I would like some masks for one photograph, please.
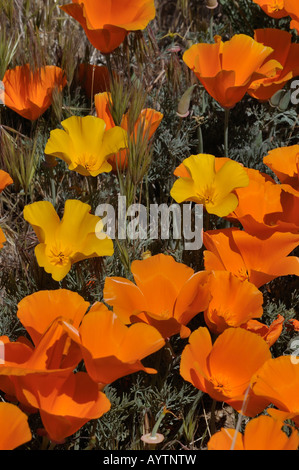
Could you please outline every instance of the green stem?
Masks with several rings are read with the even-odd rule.
[[[228,143],[228,139],[229,121],[230,108],[225,108],[225,114],[224,133],[224,156],[228,158],[229,152]]]
[[[203,139],[201,127],[199,124],[198,131],[198,153],[201,154],[203,153]]]
[[[155,437],[159,428],[160,425],[165,415],[166,414],[164,408],[163,410],[154,426],[151,433],[151,437]]]

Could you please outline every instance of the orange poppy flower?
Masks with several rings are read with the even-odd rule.
[[[72,3],[59,7],[80,23],[84,30],[88,39],[94,47],[105,54],[111,52],[121,44],[130,31],[143,30],[147,25],[156,16],[154,0],[108,0],[91,0],[72,0]]]
[[[299,425],[299,396],[298,392],[299,382],[299,356],[282,356],[267,361],[254,375],[251,382],[253,390],[256,395],[264,397],[278,409],[272,408],[266,410],[273,418],[283,421],[289,419],[293,420],[298,427]]]
[[[12,179],[8,173],[2,170],[0,170],[0,194],[8,185],[13,184],[13,180]]]
[[[141,112],[136,121],[134,128],[135,138],[137,137],[139,128],[141,129],[143,134],[143,138],[150,140],[157,129],[163,118],[163,114],[150,108],[144,108]],[[106,92],[95,94],[95,104],[97,116],[105,121],[107,130],[116,127],[110,111],[111,94]],[[112,165],[113,170],[117,172],[117,168],[121,169],[127,167],[128,155],[128,150],[124,149],[108,158],[108,162]],[[128,113],[123,115],[120,127],[128,132]],[[130,138],[134,138],[132,134]]]
[[[37,345],[42,337],[53,321],[59,317],[64,319],[78,329],[84,315],[88,309],[90,304],[83,299],[78,293],[63,289],[51,290],[39,291],[25,297],[19,302],[18,306],[17,317],[26,329],[34,344]],[[43,314],[40,313],[42,309]]]
[[[284,318],[282,315],[278,315],[276,319],[272,322],[270,326],[268,326],[254,319],[250,320],[241,326],[243,328],[247,330],[257,334],[263,338],[267,343],[270,348],[277,340],[281,334],[283,328]]]
[[[209,231],[203,233],[203,242],[206,249],[204,253],[205,270],[228,270],[241,279],[247,279],[257,287],[261,286],[280,276],[293,275],[299,275],[299,259],[295,256],[286,256],[298,246],[299,238],[299,234],[279,232],[275,232],[267,238],[263,239],[256,237],[236,228],[230,228],[226,229]]]
[[[264,164],[268,166],[275,174],[277,176],[281,183],[287,184],[293,187],[294,189],[299,191],[299,145],[292,145],[294,146],[283,147],[274,149],[269,151],[267,155],[263,159]]]
[[[32,436],[28,423],[28,418],[26,414],[22,411],[15,405],[7,403],[1,402],[0,405],[0,450],[12,450],[29,441],[31,442]]]
[[[210,95],[224,108],[231,108],[244,97],[250,86],[253,81],[259,79],[275,75],[277,70],[282,68],[281,64],[275,60],[269,60],[269,56],[273,53],[273,49],[260,44],[249,36],[242,34],[233,36],[229,41],[223,43],[218,35],[215,38],[215,44],[208,44],[202,43],[194,45],[184,53],[183,59],[186,64],[195,74]]]
[[[267,15],[277,19],[285,17],[289,15],[285,7],[287,2],[285,1],[287,0],[253,0],[254,2],[255,3],[259,5]],[[290,0],[289,4],[290,3],[294,3],[298,0]]]
[[[78,74],[78,78],[86,93],[89,98],[93,97],[96,94],[106,91],[110,89],[110,78],[108,69],[106,66],[102,66],[94,65],[86,63],[79,64]]]
[[[112,312],[103,304],[99,302],[97,302],[84,317],[78,331],[73,326],[68,324],[65,320],[63,323],[71,338],[80,345],[86,369],[89,375],[93,381],[105,385],[111,383],[119,378],[133,373],[137,371],[143,371],[151,374],[158,372],[154,369],[142,366],[141,360],[160,349],[166,343],[158,331],[152,326],[142,323],[137,323],[128,327]]]
[[[236,220],[241,223],[245,231],[251,234],[263,238],[270,236],[273,232],[298,232],[299,224],[299,192],[295,190],[290,186],[286,184],[278,184],[269,176],[261,173],[257,170],[251,169],[245,169],[249,177],[249,185],[245,188],[237,188],[235,192],[239,202],[237,207],[226,217],[232,221]]]
[[[191,331],[185,326],[193,317],[207,308],[210,296],[207,284],[209,273],[204,271],[196,273],[192,269],[181,263],[177,262],[170,256],[159,254],[140,261],[132,261],[131,270],[136,284],[124,278],[116,277],[106,277],[103,293],[105,302],[112,306],[115,312],[123,322],[127,324],[139,321],[147,323],[155,327],[165,339],[180,332],[181,337],[187,337]]]
[[[260,318],[263,313],[263,295],[256,287],[247,280],[241,280],[228,271],[212,271],[208,283],[211,295],[211,299],[208,307],[204,313],[205,320],[208,327],[213,333],[218,334],[222,333],[227,327],[238,327],[252,318]]]
[[[27,65],[17,67],[13,69],[6,70],[3,81],[5,92],[5,106],[11,109],[25,118],[33,121],[39,118],[50,106],[52,102],[52,94],[55,87],[61,91],[66,84],[66,77],[64,72],[61,68],[54,66],[48,66],[32,71],[28,63]]]
[[[278,421],[268,416],[263,415],[251,420],[247,424],[243,436],[243,434],[233,429],[223,428],[211,437],[207,445],[209,450],[244,450],[248,451],[253,450],[297,450],[299,445],[299,435],[297,430],[293,428],[290,436],[281,430],[282,424]]]
[[[276,75],[272,77],[263,78],[252,82],[247,92],[252,96],[262,101],[268,100],[291,79],[299,75],[299,63],[298,59],[299,51],[299,44],[293,43],[292,45],[292,37],[289,32],[278,29],[266,28],[256,30],[254,36],[255,40],[273,49],[273,53],[269,56],[269,60],[272,59],[276,60],[282,65],[283,69],[278,69]]]
[[[6,393],[16,397],[19,402],[33,411],[39,411],[43,424],[50,439],[56,441],[60,441],[75,432],[87,422],[92,419],[97,419],[110,409],[110,402],[103,393],[99,391],[98,385],[84,372],[72,373],[82,358],[79,347],[69,348],[67,356],[64,355],[65,347],[69,337],[61,323],[62,319],[57,318],[50,326],[42,336],[35,348],[26,342],[17,341],[12,343],[8,341],[4,342],[5,350],[5,363],[0,366],[0,389]]]
[[[248,416],[254,416],[265,409],[269,401],[263,398],[255,397],[249,389],[251,379],[253,375],[271,356],[267,343],[259,336],[240,328],[229,328],[219,335],[213,345],[208,329],[200,327],[189,336],[189,343],[184,349],[181,356],[180,371],[181,376],[200,390],[209,394],[211,398],[228,404],[238,411]]]

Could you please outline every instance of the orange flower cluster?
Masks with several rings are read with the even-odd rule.
[[[39,412],[47,435],[52,441],[59,442],[76,431],[90,420],[99,418],[110,409],[110,402],[102,391],[103,387],[121,377],[140,370],[149,373],[157,373],[154,369],[144,367],[140,360],[161,348],[164,344],[164,340],[156,329],[149,325],[137,324],[131,328],[126,327],[118,318],[101,303],[95,303],[86,315],[89,304],[77,293],[63,289],[49,291],[40,291],[26,297],[19,303],[17,316],[31,337],[31,341],[22,337],[12,343],[7,337],[0,337],[4,344],[5,362],[0,365],[0,389],[6,393],[7,398],[17,400],[22,407],[31,413]],[[87,372],[74,370],[83,359]]]

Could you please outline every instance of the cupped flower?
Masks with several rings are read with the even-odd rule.
[[[287,2],[285,1],[287,0],[253,0],[256,4],[260,6],[262,9],[267,15],[277,19],[285,17],[289,15],[285,7]],[[297,4],[297,0],[292,0],[288,3],[293,3],[295,6],[295,1]]]
[[[103,303],[97,302],[84,317],[78,330],[64,320],[63,323],[73,341],[80,345],[81,350],[87,372],[93,381],[102,385],[106,385],[124,376],[140,371],[152,374],[157,372],[155,369],[143,366],[141,360],[155,352],[164,346],[165,342],[160,333],[153,327],[144,323],[137,323],[128,327],[111,311]]]
[[[111,52],[119,46],[124,40],[129,31],[144,30],[149,22],[154,19],[156,13],[155,9],[154,0],[72,0],[72,3],[59,7],[64,11],[78,21],[83,28],[88,39],[95,48],[105,54]]]
[[[247,280],[241,280],[228,271],[212,271],[208,283],[211,295],[211,299],[208,307],[204,313],[206,323],[210,331],[216,334],[222,333],[226,328],[233,327],[239,327],[253,318],[260,318],[263,314],[263,296],[256,286]]]
[[[299,357],[295,355],[290,356],[282,356],[277,358],[269,359],[254,375],[251,382],[254,393],[258,396],[263,397],[273,404],[277,408],[270,408],[266,411],[274,418],[283,421],[289,419],[293,420],[298,427],[299,425],[299,396],[298,392],[299,382]]]
[[[268,77],[256,80],[252,82],[248,90],[248,93],[255,98],[264,101],[268,100],[290,80],[299,75],[299,63],[298,59],[299,53],[299,44],[292,43],[292,37],[290,33],[283,30],[271,28],[257,29],[254,36],[255,40],[273,49],[273,53],[269,57],[269,59],[278,61],[282,65],[282,69],[278,69],[276,74],[272,77]]]
[[[202,43],[194,45],[184,53],[183,59],[187,66],[191,69],[210,95],[224,108],[231,108],[244,97],[250,86],[253,81],[259,79],[275,75],[277,70],[282,68],[281,64],[275,60],[269,60],[269,56],[273,53],[273,49],[257,42],[249,36],[243,34],[239,34],[232,37],[229,41],[223,42],[219,36],[215,37],[215,44],[210,44]]]
[[[90,304],[83,299],[78,293],[65,289],[59,289],[55,290],[45,290],[36,292],[25,297],[18,304],[17,316],[20,321],[30,336],[34,344],[37,345],[45,332],[54,320],[61,318],[65,320],[76,328],[78,328],[84,316],[88,309]]]
[[[299,442],[299,435],[297,430],[290,426],[291,434],[287,435],[282,429],[282,423],[268,416],[263,415],[249,421],[246,426],[245,430],[243,434],[237,430],[229,428],[223,428],[212,436],[207,444],[208,450],[244,450],[248,451],[257,450],[264,450],[268,451],[273,450],[298,450]]]
[[[227,228],[229,229],[216,230],[204,232],[203,237],[203,242],[206,249],[204,256],[205,269],[210,270],[228,270],[241,279],[247,279],[257,287],[261,286],[280,276],[293,275],[299,275],[299,261],[297,256],[286,256],[298,246],[299,240],[299,234],[275,232],[268,237],[263,239],[256,237],[236,228]]]
[[[186,201],[192,201],[198,204],[203,204],[207,212],[223,217],[227,215],[237,207],[238,203],[238,199],[234,191],[236,188],[245,187],[249,184],[249,179],[245,170],[239,163],[229,159],[216,158],[215,156],[207,154],[192,155],[183,161],[183,165],[186,173],[182,173],[182,163],[177,169],[175,173],[179,178],[174,184],[170,193],[174,200],[179,203]]]
[[[240,222],[246,232],[261,238],[265,238],[276,232],[298,232],[299,224],[299,192],[294,189],[288,184],[278,184],[268,175],[259,172],[258,170],[245,168],[249,178],[249,185],[245,188],[238,188],[235,190],[239,203],[235,210],[226,217],[230,220],[236,220]]]
[[[28,416],[15,405],[13,404],[1,402],[0,405],[0,450],[13,450],[21,445],[31,441],[32,435],[28,423]]]
[[[282,147],[271,150],[268,153],[263,159],[264,164],[268,166],[275,174],[277,176],[281,183],[290,185],[290,186],[299,191],[299,145],[294,145],[292,146]]]
[[[137,118],[134,124],[134,128],[129,138],[136,140],[139,132],[141,131],[143,139],[150,140],[157,129],[163,118],[163,114],[151,108],[146,108],[141,110],[140,114]],[[99,93],[94,96],[96,111],[98,118],[103,119],[106,124],[106,128],[110,129],[115,127],[115,123],[112,116],[110,109],[112,102],[111,93],[107,92]],[[111,155],[108,160],[114,170],[125,168],[128,163],[128,148],[115,155]],[[120,127],[128,133],[128,113],[125,113],[122,117]]]
[[[193,317],[207,308],[210,296],[207,284],[209,273],[203,271],[195,273],[192,269],[182,263],[177,262],[170,256],[160,254],[148,258],[141,261],[137,260],[132,263],[131,270],[136,284],[124,278],[116,277],[107,277],[104,286],[104,301],[113,307],[114,311],[124,323],[129,324],[135,322],[144,322],[154,326],[165,339],[179,332],[182,337],[187,337],[190,333],[190,329],[186,326]]]
[[[250,382],[253,375],[271,356],[267,343],[259,336],[240,328],[229,328],[219,335],[213,345],[208,328],[201,327],[190,334],[189,342],[182,352],[180,367],[181,376],[200,390],[209,394],[211,398],[221,402],[225,402],[246,416],[254,416],[264,410],[268,403],[267,399],[255,397],[250,389]]]
[[[55,88],[62,91],[67,82],[65,74],[61,68],[54,66],[46,66],[32,71],[28,64],[14,68],[14,69],[7,69],[3,78],[5,106],[6,106],[27,119],[33,121],[39,118],[52,104],[52,93]]]
[[[125,131],[117,126],[107,130],[104,120],[93,116],[77,117],[79,116],[73,116],[61,122],[63,129],[52,130],[48,141],[45,148],[45,154],[54,157],[64,160],[67,164],[69,169],[75,171],[84,176],[96,176],[101,173],[111,171],[112,167],[108,161],[108,157],[122,149],[127,147],[127,135]]]
[[[90,214],[91,207],[89,205],[77,200],[67,200],[65,204],[65,208],[63,217],[61,221],[52,204],[47,201],[36,202],[24,207],[24,219],[31,224],[35,232],[40,243],[35,248],[35,253],[39,266],[43,267],[47,273],[51,274],[54,280],[59,281],[63,279],[70,270],[73,264],[82,260],[95,257],[110,256],[113,254],[113,241],[106,235],[102,231],[103,226],[100,218],[94,215]]]

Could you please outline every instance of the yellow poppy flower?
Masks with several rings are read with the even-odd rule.
[[[226,216],[238,206],[238,198],[233,192],[236,188],[245,187],[249,184],[249,178],[244,168],[238,162],[225,158],[217,158],[212,155],[206,154],[199,154],[197,155],[192,155],[188,158],[175,170],[175,174],[180,177],[174,184],[170,193],[174,200],[179,203],[186,201],[192,201],[198,204],[203,204],[207,212],[222,217]]]
[[[63,279],[70,270],[73,264],[84,259],[105,256],[109,256],[113,254],[113,242],[109,237],[104,235],[101,231],[102,227],[100,218],[89,213],[91,209],[89,205],[77,200],[67,200],[65,206],[64,214],[61,221],[52,204],[48,201],[41,201],[25,206],[24,211],[24,219],[31,224],[35,232],[40,243],[35,248],[35,253],[39,266],[43,267],[47,273],[51,274],[54,280],[59,281]],[[97,236],[101,232],[101,238]]]
[[[108,157],[127,147],[127,134],[125,130],[117,126],[112,129],[106,130],[106,125],[104,120],[94,116],[87,116],[83,117],[73,116],[61,122],[63,129],[58,129],[51,131],[50,136],[45,148],[45,154],[62,159],[68,164],[68,168],[75,171],[84,176],[96,176],[101,173],[106,172],[110,172],[112,168],[111,164],[107,161]]]

